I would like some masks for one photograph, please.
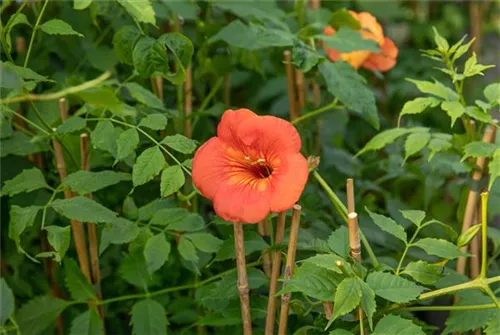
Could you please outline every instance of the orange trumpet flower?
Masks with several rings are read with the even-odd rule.
[[[271,212],[280,212],[290,209],[298,200],[305,186],[308,176],[308,163],[300,152],[301,146],[301,139],[297,131],[288,121],[272,116],[259,116],[247,109],[225,111],[217,130],[217,136],[210,139],[198,149],[194,157],[192,173],[193,183],[203,196],[213,201],[215,213],[225,220],[244,223],[256,223],[262,220]]]
[[[324,46],[324,49],[331,61],[336,61],[340,59],[350,64],[357,70],[360,66],[369,70],[377,70],[383,72],[390,70],[395,66],[398,53],[398,49],[392,40],[384,36],[382,28],[374,16],[367,12],[357,13],[353,11],[349,11],[350,15],[358,21],[361,26],[361,35],[366,39],[374,40],[380,46],[380,53],[375,53],[368,51],[356,51],[348,53],[340,53],[334,49]],[[337,33],[330,25],[324,29],[324,33],[329,36]]]

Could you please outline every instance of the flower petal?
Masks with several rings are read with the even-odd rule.
[[[385,37],[384,42],[381,48],[381,52],[377,54],[373,54],[362,64],[363,68],[370,70],[378,70],[382,72],[385,72],[391,69],[395,66],[398,53],[398,48],[391,39]]]
[[[291,154],[280,157],[280,163],[277,169],[273,173],[271,179],[271,186],[269,192],[269,196],[271,211],[276,213],[285,211],[289,209],[298,201],[307,181],[309,172],[307,161],[300,152],[295,154]]]
[[[224,153],[224,148],[218,137],[212,137],[197,150],[193,159],[192,170],[192,177],[194,185],[201,193],[205,197],[209,199],[213,199],[222,182],[227,181],[228,177],[225,173],[226,157]]]
[[[240,142],[238,138],[238,129],[241,124],[246,120],[251,119],[258,116],[255,113],[247,109],[240,109],[236,110],[229,110],[225,111],[217,128],[217,134],[221,141],[230,146],[236,148],[240,146]]]
[[[227,221],[246,223],[257,223],[265,218],[270,212],[269,200],[264,195],[264,194],[251,184],[243,181],[239,183],[224,183],[217,192],[213,201],[214,209],[218,216]]]
[[[364,12],[356,13],[352,11],[349,11],[352,16],[359,21],[362,28],[361,32],[362,36],[366,39],[371,39],[377,42],[381,47],[384,41],[384,36],[382,27],[374,16],[368,12]]]

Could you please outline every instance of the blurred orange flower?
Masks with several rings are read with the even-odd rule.
[[[301,140],[297,131],[288,121],[272,116],[259,116],[247,109],[225,111],[217,130],[217,136],[210,139],[198,149],[194,157],[192,173],[193,183],[203,196],[213,201],[215,213],[228,222],[256,223],[262,220],[271,212],[280,212],[290,209],[298,200],[305,186],[308,176],[308,167],[307,162],[300,152]]]
[[[361,35],[366,39],[374,40],[380,46],[380,53],[375,53],[368,51],[356,51],[348,53],[338,53],[335,49],[324,46],[324,49],[331,61],[336,61],[340,59],[350,64],[356,69],[360,67],[371,70],[377,70],[383,72],[390,70],[395,66],[398,53],[398,49],[392,40],[384,36],[382,28],[374,16],[367,12],[357,13],[353,11],[349,11],[350,15],[360,23],[361,27]],[[336,31],[330,25],[324,29],[324,33],[329,36],[333,35]]]

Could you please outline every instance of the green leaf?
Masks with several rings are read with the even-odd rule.
[[[500,177],[500,149],[497,149],[493,155],[493,158],[491,159],[489,164],[490,178],[488,186],[488,190],[491,190],[496,179]]]
[[[442,239],[428,238],[423,238],[412,244],[412,245],[423,249],[426,253],[440,257],[448,259],[454,259],[460,257],[467,256],[468,254],[463,252],[455,245],[447,241]]]
[[[24,334],[36,335],[43,332],[49,325],[54,324],[58,315],[62,313],[67,306],[69,306],[69,302],[50,296],[40,296],[31,300],[22,306],[16,315],[16,320],[23,335]]]
[[[162,114],[157,113],[153,114],[150,114],[140,120],[139,127],[146,127],[155,130],[164,130],[167,125],[167,118]]]
[[[12,30],[16,25],[23,24],[31,27],[31,25],[27,18],[25,14],[17,12],[15,15],[11,15],[4,28],[5,29],[6,53],[10,54],[12,49],[11,32]]]
[[[164,157],[160,150],[156,145],[143,151],[138,157],[133,167],[132,178],[134,186],[138,186],[144,184],[149,181],[153,179],[157,175],[158,175],[163,168],[166,162]]]
[[[156,25],[155,13],[150,0],[117,0],[118,3],[123,6],[128,13],[136,20],[139,22],[148,23],[153,24],[151,25]]]
[[[203,252],[210,253],[217,253],[224,241],[208,233],[190,233],[188,234],[184,234],[183,236],[190,240],[194,245],[198,249]]]
[[[500,104],[500,82],[496,82],[498,83],[493,83],[486,86],[484,89],[483,93],[487,100],[492,104],[497,103],[495,104]]]
[[[74,192],[78,193],[79,195],[83,195],[95,192],[99,190],[123,181],[131,181],[131,175],[127,173],[108,170],[97,172],[85,171],[78,171],[71,174],[64,180],[63,185],[69,187]]]
[[[495,317],[496,316],[491,317],[486,325],[484,332],[485,335],[495,335],[500,334],[500,315]]]
[[[364,50],[365,51],[370,51],[376,53],[380,51],[378,45],[375,41],[368,39],[364,39],[359,31],[354,30],[346,27],[344,27],[334,34],[330,36],[324,35],[317,35],[316,38],[322,40],[327,47],[332,48],[341,53],[347,53]]]
[[[31,85],[31,86],[35,85],[40,82],[54,82],[53,80],[49,79],[45,76],[40,75],[31,69],[16,65],[8,61],[6,62],[0,62],[0,68],[3,75],[10,73],[19,78],[22,79],[25,88]],[[5,81],[5,77],[1,78]],[[5,85],[4,81],[1,85]],[[2,108],[6,108],[6,106],[2,106]],[[8,88],[8,86],[3,86]]]
[[[120,271],[121,275],[125,281],[135,286],[145,289],[150,285],[151,279],[148,271],[146,262],[142,253],[135,253],[127,255],[121,262],[120,267]]]
[[[331,26],[336,30],[337,30],[342,27],[347,27],[355,30],[359,30],[361,29],[361,25],[359,21],[354,18],[348,11],[347,9],[343,8],[333,12],[330,16],[329,21],[330,26]]]
[[[344,278],[342,276],[320,267],[314,265],[310,263],[305,263],[293,274],[292,279],[287,281],[287,288],[290,288],[294,291],[298,291],[316,299],[324,301],[333,301],[335,297],[335,292],[337,287]]]
[[[135,44],[141,36],[140,31],[136,27],[132,26],[124,26],[118,30],[113,37],[113,47],[116,55],[121,62],[126,64],[133,65],[133,58],[132,56]]]
[[[151,335],[153,334],[158,335],[167,334],[167,327],[168,321],[166,317],[166,312],[161,304],[154,300],[150,299],[146,299],[135,303],[132,307],[131,314],[132,335]]]
[[[133,65],[139,74],[144,77],[148,77],[159,74],[168,73],[169,69],[168,64],[167,52],[165,44],[151,37],[142,37],[136,42],[132,53]]]
[[[376,309],[375,292],[370,288],[368,284],[363,281],[359,278],[356,278],[359,284],[361,291],[362,295],[360,305],[364,311],[368,319],[369,324],[371,331],[373,328],[373,314],[375,313]]]
[[[137,131],[134,127],[126,130],[120,134],[117,140],[117,151],[116,160],[122,160],[134,153],[139,144],[139,136]]]
[[[136,238],[139,233],[139,228],[137,223],[121,218],[119,218],[110,223],[106,224],[106,226],[102,229],[101,234],[101,239],[99,249],[101,254],[109,244],[123,244],[128,243],[132,241]]]
[[[53,248],[56,253],[55,260],[59,263],[61,262],[70,246],[71,234],[70,226],[63,227],[57,226],[51,225],[53,226],[47,226],[43,229],[47,231],[47,239],[49,243]]]
[[[43,172],[36,168],[32,168],[23,170],[20,174],[16,175],[13,179],[5,181],[5,182],[1,190],[1,195],[6,195],[13,196],[19,193],[26,192],[30,192],[42,188],[49,188],[44,178]]]
[[[178,248],[178,250],[180,254],[185,260],[190,261],[197,262],[198,260],[198,255],[195,248],[194,244],[184,235],[182,235],[179,241]]]
[[[468,51],[473,42],[474,42],[475,38],[472,38],[469,42],[469,43],[462,45],[463,42],[465,38],[465,35],[462,39],[450,48],[450,54],[454,52],[452,59],[452,63],[453,63]]]
[[[159,42],[163,43],[173,56],[175,64],[175,72],[168,71],[164,73],[164,77],[175,85],[181,85],[186,79],[186,70],[189,66],[194,52],[194,46],[190,39],[180,33],[174,32],[162,34],[158,40]]]
[[[375,128],[379,129],[379,120],[374,95],[370,88],[365,83],[364,78],[353,69],[349,64],[342,62],[323,62],[318,67],[325,80],[329,92],[337,98],[348,108],[359,114],[369,123]]]
[[[245,255],[249,255],[254,252],[263,250],[269,246],[260,235],[255,232],[245,232],[244,241]],[[234,259],[235,255],[234,250],[234,239],[235,238],[231,237],[224,241],[219,250],[216,256],[216,261],[221,261],[230,259]]]
[[[451,126],[452,128],[456,120],[462,116],[465,112],[464,106],[459,102],[457,101],[446,101],[442,102],[441,107],[447,113],[451,119]]]
[[[90,105],[96,108],[101,108],[107,110],[109,110],[118,115],[123,116],[116,112],[119,111],[124,105],[116,96],[115,92],[109,87],[96,87],[94,88],[88,89],[77,93],[76,95]],[[112,122],[107,120],[99,121],[98,125],[103,122]],[[111,136],[114,133],[110,133]]]
[[[166,209],[161,209],[155,212],[149,223],[149,224],[162,226],[166,226],[179,221],[186,218],[190,213],[186,209],[182,208],[164,208]]]
[[[166,228],[167,230],[186,231],[190,232],[194,231],[198,231],[204,228],[205,224],[203,217],[196,213],[190,213],[181,219],[179,219],[180,213],[177,213],[177,216],[170,219],[167,227]],[[171,221],[175,219],[174,223]]]
[[[405,268],[402,273],[410,276],[417,281],[423,284],[428,285],[434,285],[442,276],[439,268],[424,261],[419,260],[419,261],[409,263]]]
[[[479,141],[475,141],[467,144],[464,148],[464,155],[461,160],[462,162],[464,161],[469,157],[490,157],[494,154],[497,147],[495,144],[491,143],[487,143]]]
[[[123,204],[123,213],[125,217],[129,219],[136,220],[138,217],[138,209],[136,204],[134,200],[131,196],[127,196],[124,201]]]
[[[422,293],[425,288],[421,286],[417,285],[410,281],[401,277],[389,273],[379,272],[373,272],[368,275],[367,279],[367,283],[373,290],[375,294],[387,300],[398,303],[405,303],[414,300]]]
[[[349,245],[349,235],[348,230],[345,226],[341,226],[341,227],[332,232],[328,240],[328,245],[330,249],[346,260],[349,255],[350,250]]]
[[[447,41],[439,34],[435,27],[433,27],[434,37],[434,39],[439,51],[442,53],[447,53],[449,49],[449,45]]]
[[[64,266],[65,280],[66,286],[71,295],[74,300],[80,301],[84,301],[91,300],[96,298],[94,290],[88,280],[84,276],[76,262],[73,259],[69,258],[64,261]]]
[[[295,67],[304,72],[308,72],[323,58],[319,54],[304,43],[300,41],[300,43],[295,44],[292,50],[292,62],[295,66]]]
[[[159,98],[150,91],[140,85],[136,83],[126,83],[124,86],[129,92],[132,97],[144,105],[159,109],[164,109],[163,102]],[[160,114],[152,114],[155,115],[159,115],[164,116]]]
[[[431,136],[428,131],[424,131],[426,132],[415,132],[410,134],[407,138],[405,142],[405,161],[411,156],[421,151],[428,143],[431,138]]]
[[[116,155],[117,146],[116,142],[115,129],[111,121],[107,120],[99,121],[94,129],[91,133],[91,137],[92,145],[96,148],[109,152],[114,155]]]
[[[448,87],[437,81],[433,83],[433,82],[408,79],[408,81],[414,83],[421,92],[434,95],[448,101],[458,101],[458,94]]]
[[[0,318],[0,325],[4,325],[5,323],[10,317],[14,311],[15,305],[15,301],[14,296],[12,291],[7,284],[4,278],[0,278],[0,297],[1,301]]]
[[[115,220],[117,214],[93,200],[82,196],[78,196],[67,199],[60,199],[54,200],[51,204],[51,206],[55,211],[69,219],[85,222],[97,223],[106,222],[111,222]]]
[[[185,182],[185,178],[184,174],[180,165],[173,165],[175,166],[170,166],[164,169],[161,176],[161,181],[160,188],[162,197],[167,197],[172,194],[176,192],[183,186]]]
[[[400,210],[400,211],[404,218],[405,218],[414,224],[419,228],[422,222],[425,218],[426,214],[424,211],[416,210]]]
[[[276,26],[283,27],[287,30],[287,26],[284,21],[286,14],[275,2],[262,1],[254,2],[243,2],[219,0],[210,0],[210,2],[225,11],[228,11],[239,17],[244,18],[249,20],[254,19],[265,22],[269,22]]]
[[[343,280],[337,287],[334,299],[334,309],[332,317],[329,322],[330,323],[332,322],[340,316],[344,315],[352,311],[361,302],[362,293],[359,282],[359,279],[355,278],[348,277]]]
[[[71,25],[64,21],[57,19],[53,19],[43,23],[39,28],[46,33],[52,35],[58,34],[59,35],[76,35],[80,37],[84,37],[84,35],[74,30],[71,26]]]
[[[26,254],[25,253],[20,244],[20,236],[24,231],[28,227],[32,226],[35,219],[38,213],[41,208],[40,206],[20,207],[16,205],[12,205],[10,209],[10,221],[8,227],[9,230],[8,233],[9,238],[15,242],[18,252]]]
[[[197,144],[194,140],[188,138],[180,134],[176,134],[171,136],[166,136],[160,143],[165,144],[174,150],[185,154],[189,154],[193,152],[196,148]]]
[[[419,114],[428,108],[438,106],[441,101],[435,98],[431,97],[418,97],[405,103],[401,112],[398,121],[398,125],[403,115],[408,115]]]
[[[103,322],[100,317],[96,310],[97,309],[92,308],[74,318],[72,322],[70,331],[70,335],[103,335],[105,334]]]
[[[319,254],[312,257],[308,258],[303,261],[306,263],[310,263],[323,268],[333,271],[337,273],[342,273],[342,272],[339,267],[335,264],[336,261],[340,261],[344,262],[343,258],[333,254]]]
[[[268,28],[258,25],[252,24],[246,25],[239,20],[234,20],[228,25],[227,25],[209,39],[207,43],[212,43],[218,41],[224,41],[230,45],[239,48],[247,50],[255,50],[272,47],[281,47],[292,46],[296,37],[289,32],[284,30]]]
[[[419,326],[415,325],[412,321],[408,320],[396,315],[387,315],[378,322],[372,335],[425,335],[425,333]]]
[[[437,152],[444,151],[450,149],[452,146],[452,136],[451,134],[441,133],[433,133],[432,138],[429,143],[428,147],[431,151],[431,155],[430,153],[428,160],[430,161],[434,156]]]
[[[369,151],[373,151],[378,150],[384,147],[393,142],[398,138],[406,134],[411,131],[411,129],[405,128],[393,128],[379,133],[375,136],[366,144],[364,148],[357,153],[357,156]]]
[[[56,134],[63,134],[75,132],[85,128],[86,124],[86,120],[82,118],[77,116],[72,116],[62,123],[56,130]]]
[[[477,61],[476,55],[474,52],[473,54],[465,63],[464,69],[463,76],[467,77],[471,77],[479,74],[480,75],[484,75],[482,71],[486,70],[486,69],[494,67],[494,65],[486,65],[478,64]]]
[[[150,275],[162,267],[163,265],[168,259],[170,253],[171,247],[170,243],[166,239],[164,233],[160,233],[148,239],[144,248],[144,257],[146,261],[148,271]]]
[[[384,231],[394,236],[405,243],[407,240],[407,236],[405,231],[403,227],[397,223],[391,218],[375,213],[371,212],[368,208],[364,207],[368,213],[370,217],[377,226]]]
[[[32,142],[32,138],[25,134],[20,132],[14,132],[9,138],[3,139],[0,143],[0,157],[4,157],[9,155],[26,156],[32,153],[47,151],[48,146],[43,146],[39,143]]]
[[[90,6],[90,5],[92,2],[92,0],[73,0],[73,9],[78,10],[83,10]]]
[[[331,335],[352,335],[354,334],[349,331],[342,329],[335,329],[333,330],[328,334]]]

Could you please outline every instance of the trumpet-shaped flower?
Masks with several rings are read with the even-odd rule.
[[[222,218],[228,221],[246,223],[256,223],[262,220],[271,212],[280,212],[290,209],[298,200],[305,186],[308,176],[308,168],[307,161],[300,152],[301,140],[297,131],[288,121],[272,116],[259,116],[247,109],[225,111],[217,130],[217,136],[210,139],[198,149],[194,157],[192,173],[193,183],[203,196],[213,201],[214,211]]]
[[[398,49],[392,40],[384,36],[382,28],[374,16],[367,12],[357,13],[349,10],[350,15],[360,23],[361,27],[360,32],[364,39],[369,39],[374,41],[380,46],[380,52],[376,53],[368,51],[357,51],[346,53],[340,53],[333,48],[323,47],[331,61],[336,61],[340,59],[350,64],[356,69],[360,67],[370,70],[377,70],[383,72],[390,70],[395,66],[398,53]],[[329,36],[337,33],[330,25],[324,29],[324,33]]]

